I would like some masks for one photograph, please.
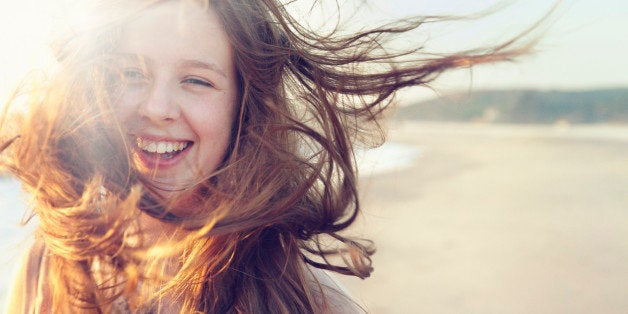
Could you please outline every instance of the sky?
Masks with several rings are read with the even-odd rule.
[[[589,89],[628,86],[628,1],[612,0],[563,0],[541,29],[545,30],[534,54],[523,57],[516,62],[488,65],[444,75],[434,86],[439,93],[455,90],[502,89],[521,88],[558,89]],[[434,51],[451,51],[493,44],[521,32],[544,16],[551,9],[553,2],[549,0],[506,1],[484,0],[370,0],[366,8],[356,14],[352,9],[346,10],[367,25],[374,25],[379,21],[415,15],[453,14],[466,15],[493,7],[498,3],[505,4],[494,13],[476,20],[435,25],[414,38],[407,38],[408,42],[419,41],[428,38],[427,47]],[[46,43],[53,1],[25,0],[21,1],[3,1],[0,5],[0,43],[2,50],[0,57],[0,96],[3,100],[12,88],[29,69],[46,64],[50,59]],[[411,89],[403,94],[408,99],[427,97],[435,93],[422,89]]]
[[[628,86],[628,1],[612,0],[573,0],[561,2],[557,8],[548,19],[535,53],[524,57],[515,62],[477,67],[473,71],[472,81],[467,73],[457,73],[449,79],[445,77],[437,83],[437,88],[448,89],[526,88],[553,89],[589,89]],[[513,1],[495,13],[478,21],[473,21],[452,26],[436,36],[437,44],[454,48],[462,43],[489,44],[519,32],[537,21],[550,11],[554,3],[549,0]],[[421,13],[425,11],[444,12],[471,12],[494,5],[498,1],[474,0],[390,0],[381,2],[382,8],[399,16]],[[444,41],[437,40],[439,35],[443,36]]]

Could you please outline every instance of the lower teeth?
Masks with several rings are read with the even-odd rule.
[[[164,153],[149,152],[143,151],[147,154],[155,158],[161,159],[162,160],[166,160],[170,159],[174,157],[182,151],[180,151]]]

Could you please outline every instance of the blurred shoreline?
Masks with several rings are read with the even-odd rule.
[[[390,140],[395,141],[397,136],[402,139],[406,139],[406,135],[421,135],[414,132],[424,132],[453,135],[488,136],[510,137],[533,136],[545,138],[593,140],[609,140],[628,141],[628,124],[616,123],[582,124],[557,123],[553,124],[521,124],[499,123],[465,122],[441,122],[419,121],[396,121],[395,126],[390,128]]]

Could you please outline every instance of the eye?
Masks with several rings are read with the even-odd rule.
[[[124,79],[128,82],[133,83],[142,82],[147,78],[145,74],[141,69],[135,68],[127,68],[122,71],[122,75]]]
[[[205,80],[197,78],[187,78],[182,81],[182,84],[191,84],[206,87],[213,87],[215,86],[211,83]]]

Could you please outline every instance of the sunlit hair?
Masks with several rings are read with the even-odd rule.
[[[394,92],[408,86],[426,86],[446,70],[488,62],[507,60],[526,52],[531,46],[517,38],[492,47],[449,55],[427,54],[420,45],[394,54],[385,49],[387,42],[438,18],[415,18],[349,35],[334,31],[322,36],[293,19],[278,0],[220,0],[202,4],[199,8],[212,8],[220,17],[233,45],[239,90],[239,103],[232,143],[220,169],[189,190],[196,202],[188,202],[196,214],[182,217],[169,214],[171,202],[154,196],[150,183],[137,176],[130,161],[130,144],[113,110],[119,75],[110,60],[120,30],[128,21],[159,1],[127,1],[113,1],[100,24],[78,31],[64,33],[53,46],[60,65],[50,77],[34,79],[17,93],[10,105],[26,104],[26,108],[9,108],[2,123],[2,165],[21,180],[34,199],[33,208],[40,221],[38,233],[50,255],[54,312],[108,312],[117,296],[124,295],[133,309],[154,308],[164,296],[183,304],[183,312],[270,312],[299,313],[320,312],[325,306],[320,287],[311,282],[306,265],[364,278],[373,271],[370,256],[375,252],[372,243],[340,234],[355,221],[360,209],[354,150],[357,145],[376,146],[385,140],[378,122],[393,101]],[[181,236],[174,235],[172,241],[145,248],[138,220],[141,210],[179,227]],[[176,265],[176,272],[167,271],[168,265]]]

